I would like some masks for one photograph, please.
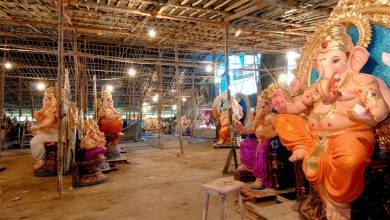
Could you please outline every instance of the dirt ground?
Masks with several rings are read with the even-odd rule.
[[[123,154],[129,159],[130,164],[117,164],[118,171],[107,173],[109,179],[106,183],[90,187],[72,188],[72,176],[64,176],[64,195],[62,199],[57,198],[56,185],[58,177],[37,177],[33,176],[31,167],[33,163],[29,149],[17,150],[7,150],[1,152],[0,165],[6,166],[6,170],[0,172],[0,185],[2,194],[0,208],[0,219],[108,219],[171,220],[199,220],[202,216],[204,200],[204,194],[201,187],[202,184],[222,177],[221,172],[228,154],[228,149],[214,149],[210,143],[197,139],[191,143],[187,143],[184,150],[186,156],[182,157],[176,156],[179,152],[177,138],[172,136],[163,136],[164,149],[157,146],[155,138],[144,142],[121,144],[127,153]],[[219,219],[220,207],[219,197],[211,196],[209,210],[209,219]],[[234,197],[231,194],[228,198],[228,219],[240,219]]]

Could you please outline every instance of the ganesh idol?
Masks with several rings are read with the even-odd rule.
[[[382,94],[388,90],[380,85],[376,77],[359,72],[368,60],[369,54],[363,46],[354,46],[345,26],[338,24],[328,27],[325,39],[317,45],[316,52],[313,62],[313,66],[319,73],[320,78],[292,103],[287,103],[280,91],[273,94],[272,103],[274,107],[281,114],[276,117],[274,125],[283,145],[293,152],[290,161],[304,160],[302,167],[306,177],[315,187],[326,207],[326,218],[331,219],[350,219],[351,213],[350,203],[356,199],[362,192],[364,187],[364,174],[374,148],[374,140],[373,127],[379,122],[387,117],[387,107]],[[311,111],[307,121],[297,115],[307,110]]]
[[[85,152],[85,159],[88,161],[99,160],[103,160],[107,158],[104,155],[106,149],[104,145],[106,144],[104,133],[100,132],[99,128],[97,124],[93,119],[88,119],[90,120],[85,120],[84,125],[84,132],[85,134],[83,138],[80,143],[80,149],[84,150]]]
[[[38,123],[38,125],[31,125],[30,130],[38,133],[31,139],[30,143],[32,155],[36,163],[33,165],[33,169],[36,170],[40,168],[44,165],[45,151],[44,142],[58,142],[58,127],[57,108],[56,87],[50,87],[45,90],[43,102],[43,107],[37,112],[35,112],[34,117]]]
[[[111,93],[107,90],[104,90],[102,96],[101,103],[99,103],[98,114],[98,118],[99,128],[101,132],[103,132],[106,138],[106,145],[107,149],[106,154],[107,157],[119,157],[120,155],[119,150],[115,148],[118,144],[119,139],[123,134],[121,131],[123,127],[123,123],[121,119],[124,112],[118,112],[114,109],[112,97]]]
[[[267,187],[272,187],[272,182],[270,173],[269,158],[270,140],[278,135],[277,134],[273,125],[274,118],[276,114],[272,112],[271,97],[276,87],[273,83],[267,89],[262,91],[260,95],[258,95],[256,109],[256,115],[250,127],[246,126],[241,130],[240,135],[246,135],[244,140],[240,142],[240,157],[242,165],[242,169],[252,172],[252,173],[256,178],[255,182],[250,187],[252,190],[261,190]]]
[[[221,127],[219,131],[219,139],[217,143],[217,144],[230,144],[228,143],[227,143],[228,137],[228,132],[230,123],[229,116],[229,111],[232,111],[232,117],[233,123],[235,123],[238,128],[238,130],[242,130],[243,129],[243,125],[242,124],[239,120],[244,116],[243,110],[239,103],[239,97],[235,96],[234,95],[231,99],[231,107],[226,108],[225,106],[225,111],[221,112],[220,119],[219,117]],[[229,103],[226,101],[224,105],[229,106]]]

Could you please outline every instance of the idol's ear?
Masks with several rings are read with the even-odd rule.
[[[359,46],[355,46],[350,52],[348,59],[348,68],[354,72],[360,72],[360,71],[367,62],[369,57],[370,56],[368,51],[363,47]]]

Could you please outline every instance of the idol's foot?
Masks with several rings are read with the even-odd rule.
[[[350,208],[346,209],[343,209],[335,206],[330,203],[329,202],[326,206],[326,218],[329,220],[350,220],[351,218],[351,210]]]
[[[288,158],[289,160],[289,161],[293,162],[298,161],[303,159],[306,152],[306,150],[302,149],[297,149],[293,151],[292,155]]]
[[[105,155],[103,154],[99,154],[98,157],[99,159],[104,160],[106,159]]]
[[[36,170],[42,167],[44,164],[45,163],[44,160],[37,160],[35,164],[33,166],[33,170]]]
[[[255,182],[251,184],[250,189],[255,190],[262,190],[266,188],[263,186],[262,180],[258,179],[257,178]]]
[[[224,140],[223,139],[219,139],[217,143],[218,144],[223,144],[224,142]]]
[[[117,135],[119,136],[123,136],[125,134],[121,132],[118,132]]]

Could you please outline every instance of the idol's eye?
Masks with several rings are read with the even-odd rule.
[[[332,63],[335,64],[341,61],[340,60],[339,58],[336,58],[332,60]]]

